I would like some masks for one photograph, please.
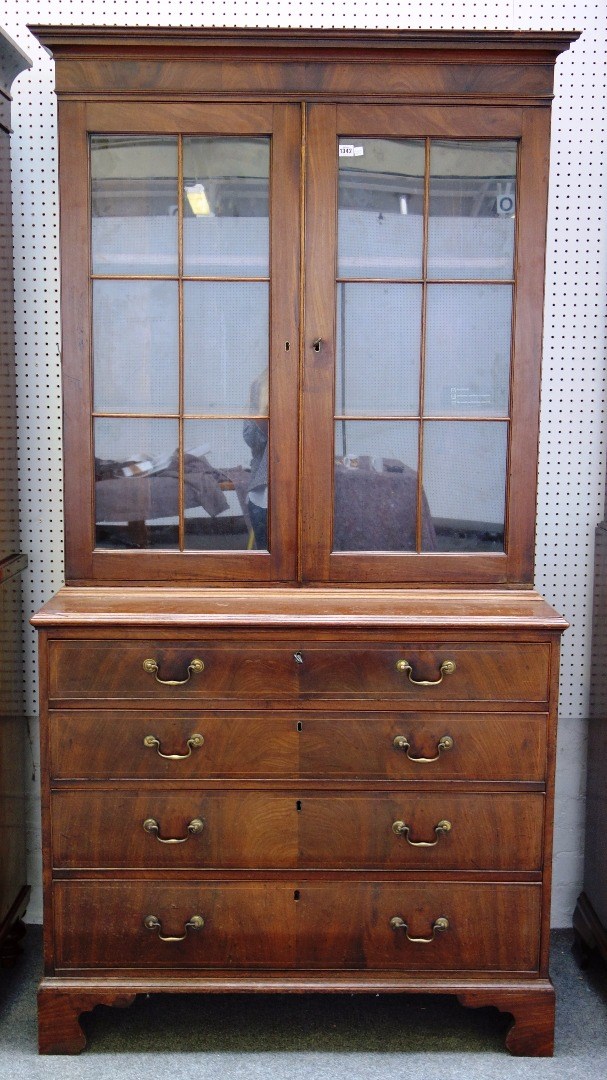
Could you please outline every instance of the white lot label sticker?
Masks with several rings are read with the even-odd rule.
[[[363,156],[364,152],[364,148],[361,146],[355,146],[352,144],[339,144],[339,157],[356,157]]]

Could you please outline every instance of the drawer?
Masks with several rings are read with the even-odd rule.
[[[157,790],[130,792],[57,791],[52,798],[53,861],[56,869],[111,868],[283,869],[492,870],[538,871],[541,865],[544,799],[542,793],[494,794],[397,792],[345,792],[236,790],[201,792],[195,790],[166,794]]]
[[[180,969],[359,969],[391,971],[405,976],[412,971],[494,971],[527,972],[537,971],[541,892],[540,885],[431,882],[318,882],[294,879],[290,882],[258,882],[68,881],[54,883],[54,917],[57,969],[102,968],[171,968],[177,978]],[[446,930],[434,929],[439,918],[447,921]],[[182,939],[162,941],[160,936]]]
[[[209,777],[298,777],[300,734],[297,716],[271,712],[239,713],[183,712],[171,715],[150,711],[98,710],[94,712],[64,710],[50,713],[49,721],[50,768],[52,778],[139,778],[181,780]]]
[[[546,716],[536,713],[519,714],[387,713],[356,714],[253,712],[249,713],[183,712],[171,715],[152,711],[98,710],[94,712],[62,710],[50,713],[50,761],[52,778],[160,778],[174,780],[204,778],[329,778],[395,780],[462,780],[543,781],[546,772]]]
[[[149,880],[133,882],[56,882],[53,887],[57,968],[89,967],[118,968],[148,967],[170,969],[176,974],[180,968],[195,967],[215,968],[248,967],[296,967],[296,908],[293,888],[266,882],[174,883]],[[195,915],[205,920],[201,929],[185,926]],[[151,915],[161,923],[158,928],[147,928],[143,921]],[[161,935],[184,940],[162,941]]]
[[[536,970],[539,962],[539,943],[541,888],[537,885],[418,881],[407,883],[306,883],[299,889],[298,912],[298,953],[301,963],[311,968],[330,966],[343,968],[394,969],[406,974],[412,971]],[[439,919],[445,919],[449,925],[442,931],[434,928]],[[409,938],[426,939],[412,942]]]
[[[538,713],[516,714],[469,714],[428,711],[424,712],[379,713],[349,715],[308,712],[300,718],[300,776],[389,780],[442,780],[543,781],[546,770],[546,744],[547,716]]]
[[[423,646],[414,644],[374,645],[319,644],[294,640],[289,643],[252,643],[247,639],[215,644],[202,642],[54,640],[49,641],[49,692],[51,700],[96,699],[102,701],[164,699],[179,703],[208,698],[254,700],[280,698],[383,698],[413,701],[420,705],[445,701],[509,701],[546,702],[548,697],[549,645],[545,643],[492,643],[462,642]],[[195,670],[194,660],[203,670]]]

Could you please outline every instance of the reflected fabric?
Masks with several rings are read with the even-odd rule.
[[[417,491],[417,473],[403,464],[399,472],[377,472],[372,469],[353,469],[336,462],[335,474],[333,550],[341,551],[416,551]],[[425,551],[436,549],[436,538],[426,498],[422,494],[422,546]]]

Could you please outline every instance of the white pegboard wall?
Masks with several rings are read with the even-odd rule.
[[[13,179],[22,527],[22,545],[31,562],[24,584],[26,614],[30,615],[61,586],[63,576],[56,158],[56,120],[52,61],[26,29],[26,23],[121,25],[205,25],[582,30],[582,38],[558,60],[553,128],[537,537],[537,586],[573,624],[564,638],[553,920],[556,926],[569,925],[581,874],[585,718],[587,711],[594,528],[602,516],[605,463],[605,308],[607,292],[607,241],[604,209],[606,8],[603,0],[568,0],[560,4],[511,0],[442,3],[438,0],[257,0],[212,0],[203,7],[194,0],[20,0],[20,5],[0,17],[0,22],[33,60],[33,71],[20,75],[13,87]],[[31,802],[30,873],[34,894],[28,918],[40,919],[38,795],[34,782]],[[29,627],[26,644],[27,699],[30,716],[36,714],[35,639]]]
[[[605,298],[607,294],[607,243],[604,188],[606,155],[605,57],[607,38],[607,9],[604,4],[572,3],[557,6],[539,4],[546,29],[561,28],[563,18],[584,31],[574,48],[562,56],[557,66],[553,123],[553,147],[548,230],[538,528],[536,566],[537,588],[565,613],[571,624],[563,648],[560,711],[565,718],[587,716],[593,577],[594,528],[603,517],[606,443]]]

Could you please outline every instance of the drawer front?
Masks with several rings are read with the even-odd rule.
[[[54,888],[56,967],[61,970],[81,968],[151,968],[232,970],[240,968],[321,970],[329,968],[383,970],[406,975],[413,971],[492,971],[533,972],[538,966],[541,889],[538,885],[428,882],[292,882],[170,883],[147,880],[134,882],[56,882]],[[442,930],[435,927],[440,918],[449,924]],[[161,935],[184,940],[161,941]]]
[[[169,716],[159,712],[99,710],[92,712],[62,710],[50,714],[50,756],[52,777],[61,779],[160,778],[174,780],[204,778],[321,778],[409,780],[504,780],[541,782],[546,774],[546,717],[541,714],[518,714],[388,713],[353,714],[252,712],[242,713],[184,712]]]
[[[396,969],[405,973],[418,970],[435,971],[497,970],[532,971],[539,965],[540,886],[516,884],[480,884],[419,881],[414,883],[307,883],[300,890],[298,905],[298,953],[302,964],[314,968],[337,966],[345,968]],[[439,919],[446,919],[448,926],[445,930],[433,929]],[[431,939],[412,942],[409,938]]]
[[[49,692],[51,700],[94,699],[105,701],[167,698],[176,703],[208,698],[260,700],[284,697],[361,699],[381,697],[413,701],[421,706],[443,701],[548,701],[549,645],[542,643],[446,643],[442,645],[321,645],[294,640],[291,644],[258,644],[237,640],[223,644],[116,641],[71,641],[54,639],[49,642]],[[202,670],[195,670],[194,660],[202,663]]]
[[[176,971],[186,967],[227,968],[237,967],[290,968],[296,967],[296,906],[293,900],[293,889],[267,882],[203,883],[192,882],[173,884],[161,881],[121,882],[75,882],[54,883],[54,917],[57,967],[166,968]],[[197,915],[205,921],[202,927],[185,927]],[[154,916],[161,925],[147,927],[144,920]],[[165,937],[183,937],[183,941],[162,941],[161,934]]]
[[[210,697],[264,699],[271,695],[295,696],[298,692],[298,663],[288,648],[264,647],[236,640],[219,646],[197,641],[188,642],[144,641],[66,641],[50,640],[49,645],[49,698],[144,699],[169,699],[174,702],[193,701]],[[191,663],[202,660],[203,670],[198,672]],[[152,661],[158,670],[146,670],[143,664]]]
[[[293,714],[286,717],[272,712],[231,714],[227,713],[191,712],[170,715],[160,712],[105,710],[86,712],[64,710],[50,713],[50,761],[52,777],[64,779],[149,778],[175,781],[208,777],[227,778],[297,777],[301,733],[297,716]]]
[[[300,720],[300,776],[389,780],[449,780],[543,781],[546,773],[546,716],[542,714],[460,714],[428,711],[359,715],[306,713]]]
[[[153,791],[132,793],[64,791],[55,793],[52,800],[53,860],[56,869],[111,868],[305,869],[470,870],[539,870],[541,865],[544,798],[540,793],[510,794],[418,793],[281,792],[256,790],[203,792],[191,791],[169,794]]]

